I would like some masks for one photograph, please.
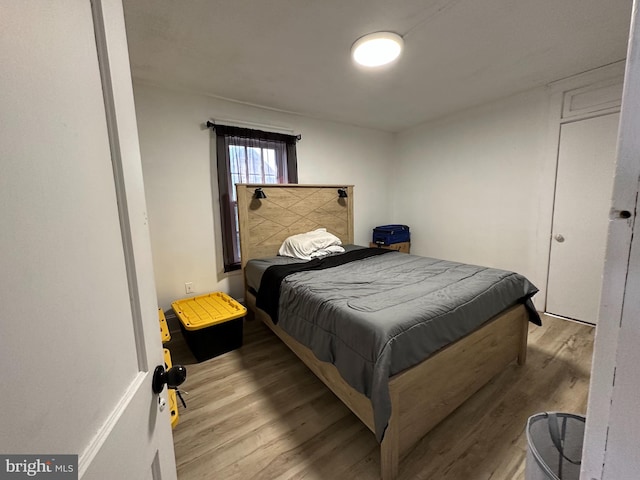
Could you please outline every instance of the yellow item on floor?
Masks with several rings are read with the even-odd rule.
[[[163,344],[169,342],[171,339],[171,337],[165,315],[162,309],[159,308],[158,311],[159,319],[161,334],[161,339]]]
[[[214,292],[209,294],[178,300],[172,303],[173,310],[180,321],[179,325],[183,336],[196,359],[200,362],[231,351],[241,347],[243,339],[243,324],[247,309],[233,298],[222,292]]]
[[[216,292],[208,294],[179,300],[172,303],[173,309],[186,330],[197,330],[215,325],[245,316],[247,311],[245,307],[228,295],[222,292]]]
[[[169,409],[171,417],[171,425],[174,429],[178,422],[179,417],[177,399],[176,391],[173,389],[168,389],[168,397]],[[164,355],[165,370],[169,370],[172,366],[170,351],[164,347],[163,351]]]

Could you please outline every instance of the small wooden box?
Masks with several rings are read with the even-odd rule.
[[[388,245],[383,245],[371,242],[370,247],[374,248],[374,247],[387,249],[394,250],[398,251],[402,253],[410,253],[410,242],[401,242]]]

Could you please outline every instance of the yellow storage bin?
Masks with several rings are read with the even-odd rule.
[[[171,337],[165,315],[162,309],[159,308],[158,311],[159,319],[161,334],[161,339],[163,344],[169,342],[171,339]]]
[[[178,422],[179,418],[177,399],[176,391],[173,389],[168,389],[168,400],[171,418],[171,425],[174,429]],[[169,349],[163,349],[164,355],[165,371],[172,367],[171,355]]]
[[[246,308],[230,296],[222,292],[214,292],[209,294],[178,300],[172,303],[172,307],[180,321],[180,326],[184,337],[191,350],[198,361],[203,361],[221,354],[238,348],[242,345],[243,325],[243,318],[246,314]]]

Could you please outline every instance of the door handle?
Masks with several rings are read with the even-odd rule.
[[[168,389],[175,389],[185,381],[187,374],[186,367],[179,365],[173,366],[167,370],[162,366],[158,365],[155,369],[152,380],[152,389],[154,394],[159,394],[162,390],[166,383]]]
[[[562,234],[559,234],[555,235],[555,240],[560,243],[564,242],[565,240],[564,236]]]

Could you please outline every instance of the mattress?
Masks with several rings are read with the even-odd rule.
[[[279,256],[267,257],[248,261],[245,267],[245,277],[247,282],[247,286],[254,292],[258,292],[262,277],[267,268],[272,266],[298,264],[302,264],[308,261],[290,257],[277,255]],[[349,244],[342,245],[346,252],[366,248],[361,246]]]
[[[495,315],[516,304],[523,303],[527,306],[532,321],[539,324],[540,320],[530,300],[538,289],[523,276],[514,272],[389,251],[384,254],[347,262],[351,251],[336,257],[345,257],[345,263],[340,264],[332,259],[330,268],[306,270],[304,262],[299,265],[300,271],[286,275],[276,289],[279,293],[277,319],[280,327],[299,342],[311,349],[318,359],[334,364],[345,381],[358,391],[370,398],[373,406],[376,438],[381,442],[391,411],[388,383],[390,377],[421,362],[440,349],[473,331]],[[257,290],[257,304],[261,303],[261,290],[268,291],[263,282],[268,262],[274,261],[283,264],[299,263],[277,256],[275,260],[251,260],[247,265],[247,281],[252,288]]]

